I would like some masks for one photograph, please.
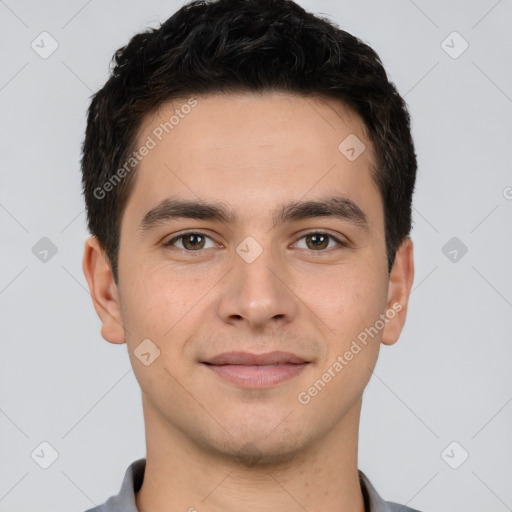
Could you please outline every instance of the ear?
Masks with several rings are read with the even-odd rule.
[[[382,343],[386,345],[393,345],[398,339],[405,323],[407,308],[414,276],[413,242],[408,236],[398,249],[389,279],[388,290],[388,296],[386,308],[386,316],[388,320],[383,331],[382,339]]]
[[[94,307],[102,323],[101,333],[103,338],[112,343],[125,343],[125,337],[120,308],[118,289],[113,277],[109,262],[105,253],[96,237],[92,236],[86,240],[84,248],[83,265],[83,271],[87,280]]]

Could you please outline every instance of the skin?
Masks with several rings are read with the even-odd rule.
[[[127,343],[134,373],[141,387],[146,432],[147,462],[143,486],[135,498],[140,512],[173,511],[284,511],[365,510],[357,472],[358,430],[362,396],[376,362],[380,345],[396,343],[405,321],[414,272],[412,241],[407,237],[397,253],[390,277],[387,270],[382,199],[369,173],[374,155],[361,118],[337,100],[274,93],[197,96],[198,104],[142,161],[121,222],[118,285],[114,282],[109,263],[96,238],[86,240],[83,266],[95,307],[102,323],[102,336],[111,343]],[[289,351],[311,361],[299,375],[266,389],[247,389],[223,380],[199,362],[226,351],[267,352],[275,350]],[[272,226],[272,211],[288,201],[310,200],[339,193],[355,202],[368,217],[368,232],[346,219],[319,217]],[[225,203],[239,215],[238,222],[232,225],[210,220],[180,219],[165,221],[143,234],[138,226],[145,213],[170,196],[191,200],[202,199]],[[306,405],[297,400],[298,393],[309,389],[365,329],[396,304],[402,307],[352,360]],[[139,134],[140,144],[187,99],[165,104],[145,119]],[[351,133],[365,143],[366,149],[355,161],[349,161],[337,147]],[[147,337],[160,348],[160,356],[147,367],[133,354],[138,345]],[[253,263],[247,263],[235,250],[248,235],[254,238],[264,251]],[[163,245],[177,233],[198,229],[208,236],[199,250],[191,249],[190,238],[176,241],[174,248]],[[315,229],[349,243],[341,247],[332,239],[317,249],[305,235]]]

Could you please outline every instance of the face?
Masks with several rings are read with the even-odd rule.
[[[103,335],[111,342],[126,341],[135,375],[142,389],[146,422],[210,451],[239,458],[282,459],[304,451],[329,434],[354,426],[362,394],[377,359],[380,342],[394,343],[403,324],[406,304],[400,272],[400,251],[390,281],[387,270],[382,199],[370,175],[373,153],[362,122],[355,113],[334,100],[269,93],[259,94],[197,96],[192,108],[183,108],[188,98],[167,103],[145,119],[136,146],[152,146],[140,164],[121,224],[118,285],[109,284],[112,295],[103,324]],[[167,132],[161,127],[177,110],[182,113]]]

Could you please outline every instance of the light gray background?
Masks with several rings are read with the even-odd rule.
[[[512,374],[510,367],[512,352],[512,227],[512,2],[508,0],[302,1],[300,5],[333,18],[341,27],[363,39],[379,53],[390,76],[410,107],[419,166],[412,237],[415,243],[416,274],[406,327],[397,345],[383,348],[374,376],[365,394],[361,427],[359,467],[365,471],[383,497],[429,512],[512,511]],[[111,55],[138,31],[162,22],[183,3],[174,1],[75,0],[66,2],[0,1],[0,110],[1,114],[0,263],[1,352],[0,365],[0,511],[82,511],[118,492],[127,465],[146,454],[140,392],[124,346],[104,342],[81,269],[82,246],[87,235],[80,184],[79,160],[89,96],[106,82]],[[60,47],[45,60],[30,47],[43,30],[49,32]],[[59,251],[44,264],[31,251],[40,238],[49,237]],[[455,263],[442,253],[443,246],[454,236],[466,245],[469,251]],[[58,451],[58,459],[46,470],[34,462],[44,440]],[[462,49],[463,40],[446,37],[456,30],[470,45],[458,58],[450,57]],[[470,456],[458,469],[450,468],[461,460],[464,449]],[[459,443],[454,450],[443,451],[453,440]]]

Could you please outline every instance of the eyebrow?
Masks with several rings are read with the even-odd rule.
[[[284,223],[322,217],[331,217],[350,222],[368,232],[369,226],[367,216],[355,202],[345,196],[327,196],[315,200],[305,201],[293,201],[285,204],[275,210],[273,216],[273,228]],[[182,218],[202,220],[216,221],[230,225],[236,224],[238,217],[234,210],[222,203],[199,200],[188,200],[173,198],[169,198],[162,201],[145,214],[139,225],[139,230],[144,233],[163,223],[173,220]]]

